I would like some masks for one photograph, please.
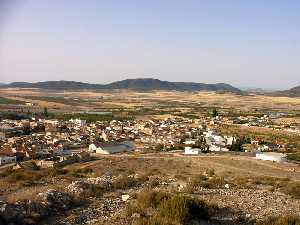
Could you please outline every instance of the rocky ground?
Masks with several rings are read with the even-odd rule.
[[[255,219],[262,219],[270,216],[274,216],[292,214],[300,214],[300,200],[294,199],[282,193],[277,191],[273,192],[266,190],[242,189],[210,189],[200,188],[194,195],[209,202],[216,203],[219,207],[224,208],[230,208],[232,211],[232,216],[243,216]]]
[[[153,188],[157,190],[174,193],[178,191],[183,194],[203,199],[209,203],[213,203],[217,205],[222,209],[221,214],[217,215],[215,219],[219,221],[222,220],[234,221],[239,218],[246,218],[250,220],[260,219],[272,216],[290,214],[300,214],[300,200],[276,191],[272,191],[265,189],[242,189],[232,188],[228,186],[216,189],[210,189],[199,187],[191,194],[185,193],[182,185],[174,179],[170,179],[163,177],[153,177],[142,182],[137,182],[133,185],[127,186],[124,189],[116,188],[116,183],[120,182],[118,177],[112,176],[103,176],[94,178],[85,178],[74,181],[69,185],[65,187],[64,191],[49,190],[38,195],[35,201],[18,202],[14,203],[0,202],[0,225],[31,225],[36,224],[55,225],[84,225],[89,224],[93,225],[106,224],[130,224],[133,218],[126,219],[125,213],[126,205],[132,201],[136,193],[146,188]],[[95,195],[100,188],[102,194]],[[138,179],[133,176],[127,176],[129,178]]]

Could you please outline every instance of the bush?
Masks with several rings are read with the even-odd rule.
[[[60,175],[64,175],[68,173],[68,171],[63,169],[55,168],[51,168],[49,171],[49,176],[51,177],[55,177]]]
[[[288,154],[287,157],[288,160],[299,161],[300,163],[300,153],[294,153],[292,154]]]
[[[291,182],[287,184],[282,188],[282,191],[286,194],[290,195],[298,199],[300,199],[300,182]]]
[[[185,196],[175,195],[162,202],[159,206],[160,214],[162,217],[172,219],[179,223],[182,223],[190,219],[198,218],[199,219],[208,219],[209,215],[208,208],[205,202]]]
[[[70,173],[70,175],[77,178],[81,178],[85,176],[76,170],[72,170]]]
[[[194,177],[191,182],[188,183],[185,189],[185,192],[189,193],[193,193],[196,189],[197,187],[210,188],[208,189],[224,188],[226,183],[227,183],[223,177],[215,177],[209,178],[203,175],[199,175],[195,177]]]
[[[136,203],[127,206],[127,215],[130,216],[135,213],[139,213],[141,216],[135,224],[142,225],[177,225],[184,224],[194,219],[203,219],[208,220],[210,216],[214,214],[217,208],[214,206],[207,205],[204,201],[192,198],[187,196],[181,195],[173,195],[161,192],[153,191],[146,191],[141,193],[137,195]],[[147,217],[146,213],[150,208],[155,211],[151,215]]]
[[[85,177],[85,175],[93,172],[93,169],[91,168],[80,168],[78,169],[74,169],[70,171],[69,172],[70,175],[74,177],[81,178],[81,177]]]
[[[93,169],[91,168],[80,168],[76,170],[78,173],[89,174],[87,173],[92,173],[93,171]]]
[[[6,168],[0,172],[0,177],[3,178],[8,176],[14,172],[15,171],[11,168],[13,167],[10,167]]]
[[[29,171],[21,169],[17,169],[19,170],[12,170],[7,176],[8,183],[9,182],[14,183],[19,181],[26,182],[24,183],[30,186],[36,181],[40,180],[43,176],[39,173],[33,171]]]
[[[137,200],[142,207],[145,208],[150,208],[148,207],[157,208],[160,203],[168,198],[168,195],[164,193],[155,191],[145,191],[147,192],[142,192],[137,196]]]
[[[213,177],[215,174],[215,170],[213,169],[208,169],[207,168],[206,173],[209,177]]]
[[[112,185],[114,189],[126,189],[132,187],[136,184],[136,180],[134,178],[126,176],[122,176],[118,178],[117,178]]]

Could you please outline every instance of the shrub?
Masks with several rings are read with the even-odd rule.
[[[288,154],[287,157],[288,160],[299,161],[300,163],[300,153],[291,153],[293,154]]]
[[[185,189],[186,192],[189,193],[193,193],[197,187],[202,187],[211,189],[220,188],[224,188],[225,184],[227,183],[223,177],[214,177],[210,178],[210,179],[203,175],[199,175],[199,176],[194,177],[191,182],[188,183]]]
[[[140,176],[136,179],[140,182],[143,183],[149,180],[149,176],[148,178],[147,174],[144,174]]]
[[[178,223],[182,223],[189,219],[195,218],[202,219],[208,219],[209,215],[208,210],[208,208],[205,202],[188,197],[184,196],[176,195],[171,197],[164,201],[162,201],[159,207],[161,217],[173,219]]]
[[[131,187],[135,185],[136,184],[136,180],[134,178],[126,176],[122,176],[118,178],[117,177],[116,181],[114,181],[112,185],[114,189],[126,189]]]
[[[72,170],[70,173],[70,175],[77,178],[81,178],[85,176],[76,170]]]
[[[214,176],[215,174],[215,170],[213,169],[207,169],[206,172],[206,174],[210,177]]]
[[[68,171],[63,169],[55,168],[51,168],[49,171],[49,176],[51,177],[55,177],[60,175],[64,175],[68,173]]]
[[[145,191],[147,192],[142,192],[137,196],[137,200],[142,207],[145,208],[151,207],[154,208],[158,207],[159,204],[163,201],[169,198],[170,197],[166,194],[161,192],[153,191]]]
[[[0,177],[2,177],[3,178],[8,176],[14,172],[15,171],[11,168],[13,167],[9,167],[7,168],[6,168],[0,172]]]
[[[24,182],[25,184],[30,186],[31,185],[36,181],[40,180],[43,176],[39,173],[33,171],[29,171],[21,169],[17,170],[12,170],[7,176],[8,183],[9,182],[14,183],[20,181]]]
[[[86,184],[84,188],[84,192],[83,192],[82,196],[86,198],[91,197],[102,197],[105,192],[107,191],[107,187],[102,185]]]
[[[146,191],[138,194],[135,204],[127,205],[127,215],[130,216],[135,213],[138,213],[142,216],[136,222],[136,224],[141,225],[178,225],[187,223],[193,219],[209,219],[215,212],[217,208],[214,206],[207,205],[204,201],[196,199],[183,195],[177,195],[168,194],[163,192],[151,191]],[[147,217],[146,213],[150,208],[155,211],[151,215]]]
[[[80,168],[75,170],[77,173],[81,173],[86,174],[94,172],[93,171],[93,169],[91,168],[86,168],[88,167],[84,168]]]
[[[198,175],[194,177],[186,186],[184,191],[188,193],[194,193],[194,192],[197,187],[204,186],[204,183],[209,179],[206,176],[202,175]]]
[[[287,184],[283,187],[282,186],[282,191],[286,194],[290,195],[296,198],[300,199],[300,182],[291,182]]]

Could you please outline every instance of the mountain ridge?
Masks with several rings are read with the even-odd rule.
[[[273,92],[268,95],[274,96],[283,97],[300,97],[300,86],[295,86],[297,87],[294,87],[288,90]]]
[[[222,91],[235,93],[240,94],[243,92],[241,90],[231,85],[224,83],[208,84],[204,83],[186,82],[178,82],[162,81],[158,79],[148,78],[138,78],[136,79],[127,79],[106,84],[95,84],[82,82],[61,80],[59,81],[48,81],[31,83],[29,82],[14,82],[1,87],[14,88],[29,88],[52,89],[64,90],[73,89],[121,89],[144,90],[167,90],[190,91]]]

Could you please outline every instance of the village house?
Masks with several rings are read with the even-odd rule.
[[[287,160],[286,156],[287,155],[283,153],[271,152],[264,152],[262,153],[256,153],[256,157],[255,158],[260,160],[264,160],[276,162],[283,162]]]
[[[201,153],[202,151],[202,149],[198,148],[194,148],[187,146],[186,145],[184,152],[185,155],[197,155]]]
[[[11,156],[5,155],[0,153],[0,166],[5,164],[16,163],[16,156]]]
[[[16,153],[15,149],[11,147],[12,146],[8,144],[4,144],[0,150],[0,166],[5,164],[14,163],[17,161],[16,154]]]
[[[128,142],[118,143],[94,143],[89,145],[89,151],[92,152],[100,154],[112,154],[126,152],[131,152],[135,150],[134,144],[132,142],[126,141]]]

